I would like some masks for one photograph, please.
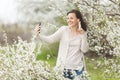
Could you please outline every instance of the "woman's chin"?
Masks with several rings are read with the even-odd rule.
[[[69,25],[69,27],[73,27],[73,25]]]

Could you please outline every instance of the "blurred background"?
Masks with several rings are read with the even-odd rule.
[[[81,11],[82,12],[84,17],[87,22],[89,27],[88,30],[88,40],[90,44],[90,51],[99,54],[97,55],[108,56],[112,54],[119,54],[120,45],[119,47],[120,41],[120,0],[1,0],[0,3],[0,44],[4,46],[5,42],[6,37],[4,36],[7,36],[7,41],[9,44],[13,44],[18,38],[16,37],[20,36],[22,39],[28,41],[29,43],[32,37],[34,28],[37,24],[41,22],[43,27],[43,31],[42,29],[43,34],[50,34],[57,30],[57,29],[63,25],[67,25],[66,20],[66,14],[69,10],[73,9],[77,9]]]
[[[12,61],[11,63],[15,62],[15,59],[19,59],[19,57],[22,62],[21,54],[22,52],[23,58],[24,59],[28,58],[24,55],[29,54],[33,57],[33,54],[38,54],[34,57],[38,60],[47,61],[52,67],[55,66],[57,56],[58,48],[59,43],[55,43],[50,45],[44,45],[38,44],[34,45],[32,41],[32,39],[34,35],[34,30],[35,26],[39,24],[41,21],[42,25],[41,34],[45,35],[49,35],[53,33],[59,28],[64,25],[67,25],[66,20],[66,13],[72,9],[76,9],[81,11],[82,14],[88,25],[88,40],[90,48],[88,52],[85,55],[87,70],[90,74],[91,80],[119,80],[120,78],[120,0],[0,0],[0,56],[1,54],[0,59],[1,59],[0,64],[2,66],[0,70],[4,71],[2,72],[8,71],[5,69],[9,68],[8,69],[9,72],[6,72],[5,74],[11,72],[9,71],[12,67],[6,67],[7,58]],[[19,53],[20,54],[17,58],[13,59],[11,58]],[[0,74],[2,74],[4,79],[6,78],[3,73]],[[30,65],[33,61],[29,61]],[[38,69],[42,70],[38,65]],[[29,67],[25,67],[26,70]],[[12,71],[16,70],[13,68],[13,70],[11,70]],[[15,71],[16,72],[17,72],[19,68]],[[20,36],[22,40],[18,40],[20,39]],[[13,72],[13,78],[14,76],[15,72],[14,74]],[[24,60],[22,63],[25,62]],[[39,70],[36,71],[40,72]],[[18,66],[17,63],[16,66]],[[22,66],[24,65],[23,63]],[[20,77],[21,79],[21,74]]]

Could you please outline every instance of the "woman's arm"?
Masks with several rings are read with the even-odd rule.
[[[53,43],[59,41],[65,28],[66,27],[62,27],[55,32],[55,33],[49,36],[46,36],[39,34],[39,36],[38,36],[40,40],[41,40],[48,43]]]
[[[87,32],[86,32],[82,34],[82,38],[81,47],[81,51],[85,53],[88,51],[89,47],[89,45],[87,41]]]

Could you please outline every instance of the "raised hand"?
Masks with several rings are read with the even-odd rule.
[[[40,27],[41,23],[37,25],[34,30],[35,31],[35,35],[38,36],[40,34],[41,26]]]
[[[78,26],[78,30],[77,31],[81,33],[82,33],[86,32],[82,29],[81,25],[81,22],[79,22]]]

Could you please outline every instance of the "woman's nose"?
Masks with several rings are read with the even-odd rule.
[[[67,22],[70,22],[72,20],[68,19]]]

